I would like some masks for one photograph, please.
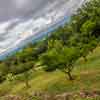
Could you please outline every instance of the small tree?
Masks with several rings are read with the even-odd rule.
[[[6,79],[6,77],[9,71],[9,69],[6,65],[6,64],[2,62],[1,64],[0,62],[0,82],[1,82]]]
[[[88,53],[89,55],[89,51],[90,47],[89,49],[89,44],[83,44],[81,50],[80,48],[80,52],[81,58],[82,56],[85,62],[88,60],[87,57]]]
[[[30,78],[30,73],[31,72],[27,71],[23,73],[23,77],[26,87],[29,88],[30,86],[29,82]]]
[[[26,87],[29,88],[30,87],[29,80],[31,79],[31,75],[33,72],[34,71],[30,69],[34,68],[34,64],[31,60],[30,62],[24,63],[23,63],[19,65],[20,69],[15,70],[15,72],[13,69],[13,74],[16,74],[17,71],[18,74],[21,73],[19,77],[18,75],[16,79],[20,81],[23,81],[24,82]],[[21,68],[22,66],[24,68]],[[21,69],[22,69],[22,70],[21,71]]]
[[[30,88],[31,87],[29,82],[31,73],[31,71],[27,71],[19,75],[17,75],[15,76],[15,80],[21,81],[24,82],[26,88]]]
[[[49,49],[46,53],[41,56],[42,64],[46,66],[42,68],[46,69],[44,70],[47,71],[53,71],[57,69],[61,70],[62,71],[66,74],[67,74],[70,80],[73,80],[73,78],[71,74],[72,70],[74,66],[75,61],[80,57],[80,53],[79,53],[77,48],[71,47],[72,48],[64,47],[61,49],[59,49],[59,46],[58,48],[54,48],[50,50]]]
[[[12,82],[14,79],[14,75],[11,73],[9,73],[6,78],[7,81]]]
[[[84,43],[83,42],[80,50],[81,57],[82,56],[86,62],[87,60],[87,56],[90,52],[94,52],[92,51],[97,47],[98,43],[96,39],[92,39],[89,41],[90,42],[86,44]]]
[[[91,53],[92,53],[94,49],[98,46],[98,41],[96,39],[92,39],[94,40],[91,40],[89,46],[90,44],[90,49]]]

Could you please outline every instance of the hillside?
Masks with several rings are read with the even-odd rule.
[[[29,82],[30,86],[32,87],[26,89],[25,84],[23,81],[17,81],[19,80],[8,82],[10,81],[5,81],[4,83],[0,84],[0,95],[16,95],[21,96],[25,98],[28,98],[31,94],[31,97],[34,93],[35,92],[43,91],[48,92],[52,94],[52,93],[56,94],[55,93],[59,94],[67,92],[74,92],[89,91],[99,91],[100,94],[100,47],[99,47],[95,49],[93,54],[90,53],[88,56],[88,60],[86,63],[82,58],[76,63],[75,67],[76,66],[73,72],[73,74],[75,78],[76,79],[72,81],[68,81],[68,79],[64,74],[59,71],[54,72],[50,73],[45,72],[41,70],[38,70],[31,74],[32,77],[31,78]],[[75,99],[78,100],[100,100],[100,97],[97,98],[99,99],[87,99],[85,98],[81,99]],[[31,100],[29,99],[24,99],[27,100]],[[5,100],[4,98],[3,100]],[[33,98],[32,100],[34,100]]]
[[[67,23],[61,27],[58,28],[54,31],[47,37],[46,37],[34,44],[30,44],[26,47],[18,52],[14,55],[8,57],[2,61],[0,61],[0,100],[100,100],[100,0],[92,0],[87,2],[79,9],[77,11],[73,16],[71,16],[69,23]]]

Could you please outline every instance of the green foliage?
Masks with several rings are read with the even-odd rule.
[[[13,66],[10,68],[10,72],[14,74],[19,74],[31,69],[34,68],[34,62],[32,61],[30,61],[25,63],[21,63],[18,65]]]
[[[6,79],[6,75],[7,75],[9,70],[8,67],[6,67],[5,63],[0,63],[0,82],[1,82]]]
[[[21,91],[20,93],[25,89],[25,91],[28,87],[28,91],[34,91],[31,89],[37,89],[42,88],[42,89],[54,92],[65,91],[75,91],[83,89],[88,89],[92,90],[94,88],[98,89],[100,87],[99,83],[100,79],[99,70],[100,61],[98,59],[100,58],[99,53],[96,55],[96,59],[91,56],[89,56],[89,53],[94,53],[94,49],[99,45],[100,45],[100,0],[91,0],[81,7],[83,8],[78,9],[77,13],[72,16],[70,22],[61,27],[60,27],[53,32],[49,37],[47,37],[43,40],[39,41],[33,45],[34,44],[30,44],[29,46],[18,52],[13,56],[5,60],[0,62],[0,82],[4,81],[5,79],[8,81],[13,81],[17,84],[19,82],[18,87],[14,86],[15,84],[12,83],[13,86],[7,86],[7,88],[6,89],[6,84],[5,82],[2,89],[0,86],[0,92],[1,94],[2,92],[1,91],[4,91],[3,94],[4,94],[6,90],[9,94],[9,90],[12,90],[16,92],[14,93]],[[34,75],[34,70],[30,71],[30,69],[36,68],[37,63],[39,63],[40,68],[44,69],[47,72],[51,72],[56,70],[58,71],[51,73],[46,74],[43,70],[42,74],[38,75],[36,73],[37,79],[31,80]],[[69,79],[71,80],[73,79],[72,72],[74,67],[75,67],[76,71],[76,75],[81,75],[78,77],[76,77],[76,80],[72,82],[64,79],[65,78],[63,74],[57,70],[59,70],[63,72],[68,75]],[[86,62],[83,62],[83,60],[78,58],[80,58],[83,57]],[[78,66],[77,62],[78,60],[80,64]],[[90,85],[93,81],[95,84]],[[80,69],[76,68],[76,67],[80,66]],[[24,88],[23,89],[24,84],[27,88]],[[98,69],[96,69],[96,66],[98,66]],[[83,65],[85,67],[82,69]],[[15,89],[10,89],[12,87]],[[34,99],[38,100],[36,99],[38,98],[33,98]],[[81,100],[81,98],[78,99]]]
[[[12,73],[9,73],[6,78],[6,80],[10,82],[14,80],[14,77]]]
[[[87,34],[91,33],[92,30],[93,32],[94,27],[95,29],[96,24],[97,23],[92,21],[92,20],[87,20],[82,26],[80,30],[82,31],[80,32]]]
[[[70,74],[73,68],[74,63],[75,63],[80,56],[80,52],[79,49],[75,48],[76,47],[71,47],[69,48],[65,46],[63,46],[61,41],[56,41],[56,44],[55,41],[53,46],[55,46],[51,49],[50,49],[40,57],[41,62],[42,60],[42,65],[46,66],[43,68],[47,71],[53,71],[57,69],[58,69],[68,74],[69,78],[71,79],[71,78]],[[51,47],[51,44],[50,45]]]
[[[6,76],[10,74],[8,73],[16,74],[23,73],[33,68],[37,62],[41,62],[44,63],[40,66],[45,65],[45,69],[48,71],[53,71],[57,69],[62,70],[66,73],[71,72],[76,62],[80,57],[84,57],[87,62],[87,55],[91,52],[99,45],[100,41],[100,0],[91,0],[82,6],[82,8],[78,9],[77,13],[72,16],[70,22],[61,27],[60,27],[54,31],[51,35],[43,40],[39,41],[33,45],[34,44],[31,44],[27,47],[17,53],[14,56],[10,57],[2,62],[0,64],[0,81],[5,79]],[[44,69],[44,66],[43,67]]]

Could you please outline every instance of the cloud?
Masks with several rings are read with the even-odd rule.
[[[10,26],[14,23],[18,22],[20,20],[16,18],[16,19],[11,20],[4,22],[0,23],[0,32],[1,34],[5,33]]]
[[[29,5],[30,4],[30,0],[13,0],[13,2],[17,9],[18,8],[24,8],[24,7]]]
[[[40,10],[45,7],[48,3],[48,1],[52,1],[50,0],[0,0],[0,23],[3,22],[17,18],[21,18],[26,19],[30,18],[30,16],[35,15],[33,14],[38,12],[41,13],[41,11]]]
[[[31,13],[31,11],[35,8],[33,7],[37,7],[37,6],[34,2],[35,0],[4,0],[0,0],[0,23],[10,20],[17,18],[23,17],[24,16],[26,18],[28,16],[30,15],[26,13]],[[40,0],[36,0],[37,1],[38,1]]]
[[[10,22],[4,22],[6,23],[1,23],[0,26],[0,33],[4,33],[6,28],[10,25]]]

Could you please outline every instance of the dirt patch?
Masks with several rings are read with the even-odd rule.
[[[67,92],[60,94],[52,94],[45,92],[40,92],[42,91],[38,92],[40,91],[36,92],[34,92],[27,98],[29,99],[23,99],[23,97],[15,95],[10,95],[4,96],[4,99],[2,100],[35,100],[32,98],[40,98],[37,100],[77,100],[77,98],[83,98],[85,100],[86,98],[90,98],[94,100],[96,99],[95,98],[99,97],[100,98],[100,90],[89,91],[83,90],[79,92],[74,92],[76,93],[72,92]],[[96,100],[100,100],[100,99],[97,99]]]
[[[82,91],[75,93],[73,93],[69,92],[71,93],[66,92],[61,94],[54,94],[44,93],[46,92],[42,93],[42,92],[35,93],[31,96],[35,97],[33,96],[37,97],[40,97],[41,99],[42,100],[78,100],[76,99],[77,97],[84,98],[90,98],[94,99],[99,96],[100,98],[100,91],[99,90],[91,91],[92,92],[83,90]]]
[[[1,100],[23,100],[21,96],[13,95],[9,95],[2,97],[3,99]]]

